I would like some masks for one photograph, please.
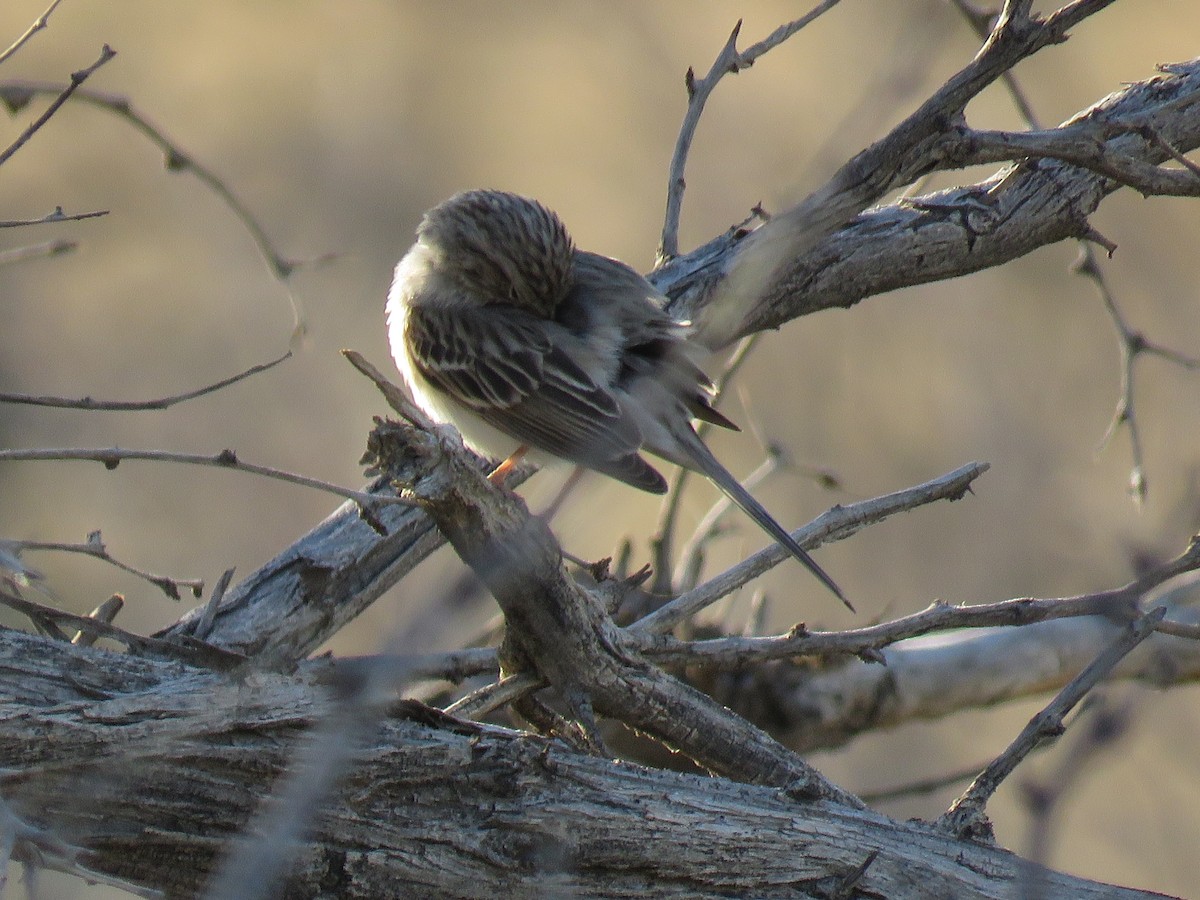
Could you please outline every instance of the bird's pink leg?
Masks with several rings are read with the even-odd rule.
[[[488,481],[497,486],[504,486],[507,477],[516,466],[519,465],[529,449],[529,445],[521,445],[505,460],[490,473],[487,477]]]

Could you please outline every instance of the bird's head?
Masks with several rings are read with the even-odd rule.
[[[558,215],[537,202],[514,194],[491,190],[476,190],[456,194],[429,211],[418,229],[418,242],[427,249],[433,269],[480,302],[510,304],[549,319],[570,288],[574,255],[573,243]]]

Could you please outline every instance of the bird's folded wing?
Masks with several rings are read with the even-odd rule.
[[[590,377],[572,358],[565,342],[572,339],[566,332],[556,333],[553,325],[515,308],[491,306],[431,310],[419,308],[410,309],[405,338],[416,369],[434,386],[474,412],[486,422],[527,445],[607,474],[640,489],[656,492],[666,490],[662,476],[637,455],[643,438],[632,418],[626,414],[614,393]]]

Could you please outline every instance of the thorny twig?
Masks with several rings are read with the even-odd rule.
[[[1035,864],[1048,865],[1051,857],[1052,825],[1055,814],[1087,769],[1087,763],[1106,748],[1110,748],[1130,727],[1132,712],[1129,704],[1119,705],[1093,695],[1083,707],[1070,727],[1072,739],[1058,757],[1053,773],[1046,777],[1026,781],[1019,786],[1023,801],[1030,814],[1031,824],[1026,841],[1026,858]],[[1030,898],[1042,896],[1040,892],[1025,893]]]
[[[30,25],[28,29],[5,50],[0,55],[0,65],[8,60],[38,32],[48,27],[48,20],[62,0],[53,0],[47,9]]]
[[[110,624],[97,617],[79,615],[30,601],[0,589],[0,603],[29,617],[35,622],[44,621],[67,624],[87,634],[116,641],[135,651],[170,659],[179,659],[200,667],[224,671],[242,666],[248,659],[242,654],[220,648],[189,637],[179,637],[169,640],[142,636]],[[61,639],[68,640],[64,634]]]
[[[189,454],[158,450],[133,450],[114,447],[110,448],[64,448],[0,449],[0,462],[10,461],[87,460],[100,462],[108,469],[115,469],[123,460],[143,460],[215,467],[250,473],[327,492],[356,502],[368,512],[381,503],[397,503],[403,505],[413,505],[413,501],[401,497],[382,494],[374,494],[343,488],[335,484],[275,468],[245,462],[239,459],[234,451],[227,449],[213,455]]]
[[[685,84],[688,95],[688,107],[679,132],[669,169],[666,212],[662,236],[657,255],[656,267],[679,254],[678,235],[683,195],[686,185],[684,174],[688,154],[707,100],[723,76],[752,66],[756,59],[785,41],[816,18],[836,5],[840,0],[824,0],[807,14],[778,28],[767,38],[740,52],[736,46],[742,23],[740,19],[704,78],[696,79],[693,69],[689,68],[685,76]]]
[[[89,66],[71,74],[69,84],[65,86],[57,86],[50,92],[58,94],[55,99],[40,116],[23,131],[9,147],[0,152],[0,166],[13,156],[38,131],[96,70],[113,58],[117,54],[105,43],[97,60]]]
[[[58,206],[50,213],[37,219],[17,220],[8,220],[0,221],[0,228],[26,227],[36,225],[66,222],[71,221],[79,221],[102,217],[109,215],[110,210],[99,210],[82,213],[70,214],[65,213],[62,207]]]
[[[127,97],[86,90],[75,91],[78,85],[75,79],[82,73],[75,73],[67,90],[54,83],[24,80],[0,82],[0,99],[13,114],[27,106],[36,95],[62,94],[35,124],[39,126],[72,94],[77,102],[84,102],[118,116],[153,143],[164,155],[166,169],[170,172],[189,171],[228,208],[246,230],[275,278],[286,285],[294,272],[301,267],[319,265],[338,256],[332,253],[307,260],[289,258],[279,250],[250,210],[215,172],[194,159],[147,118],[133,108]],[[289,287],[286,294],[293,316],[293,340],[298,338],[308,329],[300,305]]]
[[[633,640],[640,651],[663,665],[703,665],[721,667],[737,667],[767,660],[811,656],[852,655],[879,662],[878,651],[891,644],[939,631],[1021,625],[1067,617],[1101,615],[1131,618],[1137,614],[1139,600],[1152,590],[1178,576],[1200,569],[1200,538],[1193,539],[1181,554],[1119,588],[1063,598],[1023,598],[966,606],[952,606],[938,601],[921,611],[886,622],[837,631],[819,632],[798,625],[789,633],[764,637],[736,636],[684,642],[662,634],[658,628],[640,627],[651,616],[634,624],[629,631],[644,636]],[[1155,630],[1176,636],[1194,637],[1195,626],[1163,620],[1155,623]]]
[[[95,411],[134,411],[163,410],[180,403],[212,393],[274,367],[293,356],[290,350],[272,361],[253,366],[237,374],[203,387],[175,395],[143,401],[98,400],[90,397],[69,398],[0,392],[0,403],[7,403]]]
[[[188,588],[195,597],[201,597],[204,587],[203,579],[183,579],[151,573],[123,562],[110,555],[103,541],[101,530],[90,532],[85,543],[48,542],[40,541],[0,541],[0,546],[5,546],[20,551],[52,551],[81,554],[99,559],[148,582],[156,586],[172,599],[180,600],[180,587]]]
[[[0,885],[0,892],[5,889],[7,881],[7,866],[10,858],[25,864],[27,881],[37,866],[72,875],[91,884],[102,884],[118,888],[133,895],[146,898],[161,898],[165,896],[162,892],[83,865],[79,860],[90,852],[85,848],[70,844],[50,830],[33,825],[18,815],[6,801],[0,798]],[[35,898],[35,894],[31,889],[30,896]]]
[[[1143,353],[1151,353],[1189,369],[1200,369],[1200,359],[1186,356],[1152,343],[1129,325],[1121,311],[1109,286],[1093,244],[1086,238],[1079,241],[1081,255],[1072,270],[1092,281],[1117,332],[1121,365],[1121,380],[1120,395],[1112,418],[1100,443],[1100,449],[1107,447],[1122,424],[1129,429],[1132,461],[1128,487],[1131,496],[1138,505],[1144,503],[1147,492],[1143,447],[1134,402],[1134,367],[1137,357]],[[1001,78],[1019,114],[1031,129],[1039,130],[1043,127],[1013,72],[1007,70]],[[976,9],[964,0],[952,0],[980,38],[986,38],[992,26],[992,15]],[[1156,130],[1148,126],[1150,139],[1156,139],[1159,146],[1193,175],[1193,181],[1200,183],[1200,169],[1162,138]]]
[[[1041,742],[1062,732],[1064,716],[1131,651],[1154,632],[1157,623],[1166,613],[1166,607],[1159,607],[1142,616],[1132,624],[1088,666],[1059,692],[1054,699],[1033,718],[1011,744],[981,773],[938,821],[939,826],[962,838],[990,835],[990,829],[983,811],[988,800],[1023,759]]]
[[[972,463],[918,486],[846,506],[836,506],[792,534],[801,545],[809,550],[825,541],[845,538],[867,524],[872,524],[900,512],[942,499],[958,499],[970,490],[971,483],[989,468],[987,463]],[[788,558],[787,550],[772,544],[694,590],[682,595],[630,626],[635,630],[651,633],[664,633],[717,600]]]

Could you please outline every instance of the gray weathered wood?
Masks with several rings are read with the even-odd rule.
[[[877,852],[857,886],[877,897],[1012,898],[1036,873],[1049,896],[1132,898],[1152,895],[1040,870],[1031,874],[1019,858],[998,848],[956,841],[924,824],[896,822],[872,812],[794,799],[779,789],[651,770],[573,753],[556,744],[499,729],[414,722],[401,707],[382,721],[356,753],[353,767],[312,825],[311,837],[293,864],[286,896],[355,898],[394,896],[796,897],[829,895],[836,883],[829,873],[849,873]],[[19,813],[88,848],[87,864],[138,882],[155,884],[174,897],[196,897],[226,840],[239,832],[293,757],[307,725],[328,716],[339,701],[309,673],[221,675],[170,662],[144,660],[10,631],[0,631],[0,753],[6,797]]]

